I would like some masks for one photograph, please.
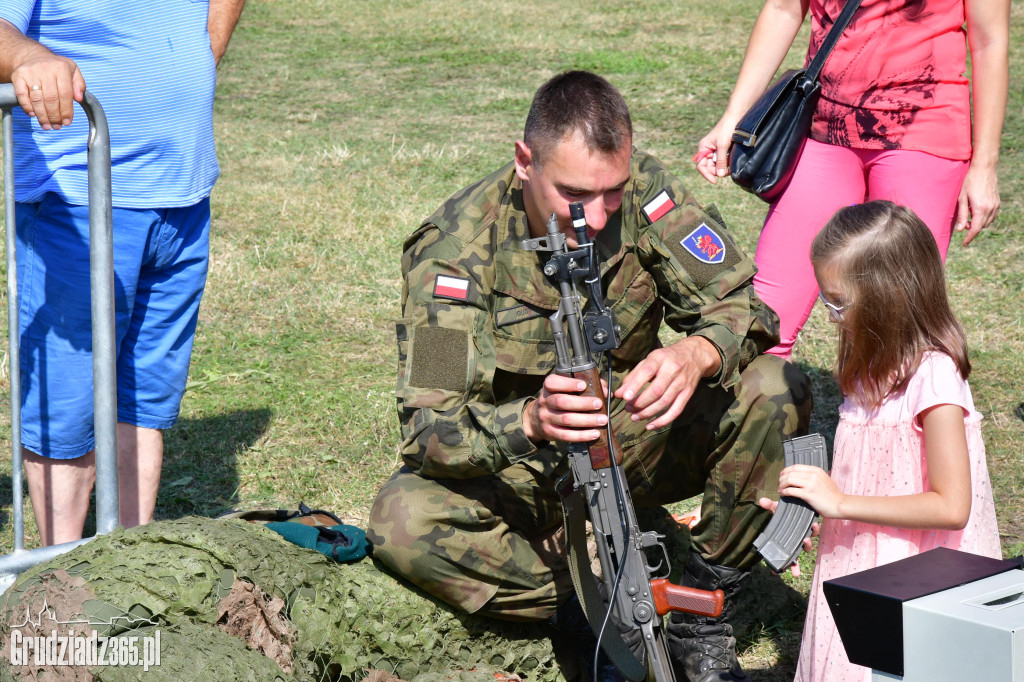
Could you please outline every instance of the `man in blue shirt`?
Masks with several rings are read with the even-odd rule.
[[[209,195],[219,173],[213,141],[212,107],[217,69],[245,0],[202,0],[156,4],[133,0],[6,0],[0,8],[0,82],[13,82],[22,111],[16,111],[14,137],[21,347],[23,442],[26,474],[41,539],[45,545],[80,539],[95,477],[90,323],[86,149],[88,121],[73,113],[73,101],[81,101],[86,85],[102,104],[110,127],[118,377],[118,451],[121,523],[127,527],[150,521],[154,512],[163,454],[162,430],[175,424],[185,384],[208,260]]]

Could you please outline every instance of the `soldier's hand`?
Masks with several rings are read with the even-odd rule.
[[[703,337],[690,336],[670,346],[653,351],[628,374],[621,385],[615,392],[615,397],[626,401],[626,410],[632,413],[631,420],[651,419],[646,428],[656,429],[669,424],[681,414],[701,378],[714,376],[720,366],[721,358],[715,345]]]
[[[82,102],[86,85],[83,77],[74,61],[54,54],[44,48],[36,51],[12,71],[11,78],[19,104],[28,115],[36,117],[41,127],[46,130],[57,129],[70,124],[73,118],[73,101]]]
[[[597,397],[580,395],[586,388],[586,382],[580,379],[551,373],[545,379],[543,388],[535,400],[528,403],[523,414],[523,428],[528,438],[535,443],[546,441],[587,442],[597,440],[608,422],[607,416],[601,409],[602,401]],[[607,387],[602,379],[602,387],[607,395]]]

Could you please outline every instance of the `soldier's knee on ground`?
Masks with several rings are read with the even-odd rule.
[[[477,527],[493,526],[467,498],[460,497],[442,482],[422,477],[407,470],[400,470],[382,488],[373,504],[368,524],[367,539],[371,542],[375,559],[428,593],[465,612],[475,613],[494,595],[495,581],[481,577],[491,569],[474,550],[476,544],[489,542]]]
[[[371,508],[367,529],[367,538],[372,545],[373,556],[393,570],[404,576],[412,578],[416,573],[424,570],[420,563],[430,560],[426,552],[422,551],[423,539],[436,529],[438,521],[429,511],[427,506],[418,503],[422,496],[416,488],[423,482],[422,478],[411,473],[397,472],[380,490]]]

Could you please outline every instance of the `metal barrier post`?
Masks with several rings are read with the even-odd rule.
[[[119,500],[117,454],[116,332],[115,328],[110,147],[106,117],[97,99],[86,91],[82,104],[90,123],[88,143],[88,181],[90,228],[90,267],[94,382],[94,424],[96,463],[96,481],[95,486],[97,534],[108,534],[119,525]]]
[[[96,473],[96,516],[97,534],[106,534],[119,526],[119,502],[117,465],[116,338],[114,315],[114,287],[109,134],[105,115],[97,99],[87,91],[81,105],[89,121],[88,152],[88,179],[90,234],[90,267],[94,388],[94,418]],[[18,105],[13,84],[0,84],[0,112],[2,110],[5,226],[6,236],[11,398],[11,421],[14,553],[0,558],[0,579],[13,576],[38,563],[46,561],[89,540],[84,539],[29,551],[24,550],[23,473],[21,430],[20,341],[18,311],[12,109]]]
[[[24,551],[23,491],[23,470],[21,440],[21,408],[20,353],[19,316],[17,290],[16,239],[13,156],[8,150],[13,150],[13,122],[11,109],[4,107],[2,111],[3,145],[4,153],[3,160],[7,281],[7,292],[16,292],[8,297],[9,351],[9,364],[11,416],[12,472],[14,538],[14,552]]]

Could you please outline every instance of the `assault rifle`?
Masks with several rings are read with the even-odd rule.
[[[640,531],[623,468],[621,451],[611,427],[609,405],[601,384],[598,359],[603,352],[618,347],[622,339],[612,310],[603,303],[597,246],[589,237],[582,203],[569,204],[578,247],[571,251],[553,213],[549,219],[546,237],[523,240],[522,249],[552,252],[542,271],[559,286],[561,297],[558,310],[549,317],[556,350],[556,372],[584,380],[587,386],[582,395],[598,397],[609,416],[609,425],[597,442],[567,444],[571,471],[558,482],[565,518],[570,569],[580,602],[603,650],[627,678],[633,681],[673,682],[675,678],[664,640],[661,617],[671,611],[683,611],[716,617],[721,614],[724,596],[720,589],[713,592],[669,584],[670,563],[661,533]],[[602,570],[603,592],[590,568],[584,525],[589,517]],[[576,280],[584,280],[588,297],[586,312],[582,311]],[[644,642],[644,653],[637,657],[622,637],[623,628],[628,640]]]

